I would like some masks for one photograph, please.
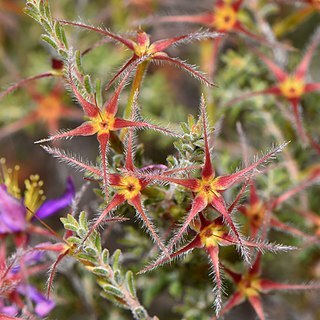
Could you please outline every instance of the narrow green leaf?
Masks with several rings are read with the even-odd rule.
[[[57,44],[55,42],[52,38],[45,34],[43,34],[42,36],[41,34],[41,39],[46,42],[52,47],[57,50],[58,48]]]
[[[102,260],[105,265],[109,265],[109,255],[110,255],[108,250],[106,249],[105,248],[102,252]]]
[[[68,223],[65,223],[64,226],[65,229],[70,230],[76,232],[78,232],[78,228],[72,224]]]
[[[97,257],[98,256],[97,252],[94,248],[90,247],[85,247],[84,250],[87,254],[93,257]]]
[[[93,89],[91,81],[90,74],[89,76],[88,74],[84,76],[84,84],[85,90],[86,90],[88,94],[92,95],[93,93]]]
[[[98,232],[95,238],[95,242],[94,244],[96,248],[96,249],[98,252],[100,254],[102,250],[101,237],[99,233]]]
[[[121,254],[121,250],[119,249],[117,249],[114,253],[112,257],[113,265],[113,269],[115,270],[119,268],[119,259]]]
[[[102,297],[108,300],[115,305],[124,309],[128,310],[130,309],[124,300],[121,299],[109,294],[109,293],[102,291],[100,294]]]
[[[92,270],[92,271],[95,275],[100,276],[106,278],[108,278],[110,274],[108,270],[106,268],[100,267],[94,267]]]
[[[88,230],[88,223],[85,211],[82,211],[79,216],[79,224],[83,229]]]
[[[126,272],[125,279],[126,286],[131,295],[135,297],[136,296],[136,292],[134,282],[133,272],[130,270]]]
[[[133,314],[135,319],[140,320],[146,320],[148,317],[148,315],[145,309],[141,306],[133,310]]]
[[[117,270],[114,270],[114,279],[117,284],[117,285],[121,286],[123,284],[123,280],[124,280],[121,274],[121,271],[119,269],[115,269]]]
[[[85,262],[89,262],[94,265],[97,263],[96,259],[89,255],[85,253],[81,252],[79,253],[78,253],[76,257],[80,260]]]
[[[78,71],[80,74],[84,74],[85,73],[83,67],[82,62],[81,53],[78,49],[75,53],[76,66]]]
[[[67,242],[74,244],[80,245],[81,243],[81,239],[78,239],[80,238],[74,236],[70,236],[69,238],[68,236]]]
[[[53,30],[52,29],[51,25],[44,19],[42,18],[40,18],[40,22],[42,26],[49,35],[51,35]]]
[[[124,296],[123,292],[121,290],[114,286],[109,284],[107,284],[103,286],[103,290],[109,294],[115,296],[119,298],[123,298]]]
[[[84,238],[86,237],[88,232],[83,228],[81,227],[80,226],[77,230],[77,234],[78,234],[80,238]]]

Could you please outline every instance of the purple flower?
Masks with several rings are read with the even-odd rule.
[[[70,176],[67,179],[65,192],[64,193],[61,197],[54,199],[48,200],[43,203],[36,212],[36,216],[39,218],[43,219],[48,217],[54,214],[58,211],[70,205],[75,195],[75,188],[72,180]]]
[[[13,317],[17,315],[19,310],[18,309],[15,305],[7,305],[5,304],[3,299],[0,299],[0,313],[5,315]],[[1,320],[1,316],[0,314],[0,318]]]
[[[17,287],[17,291],[21,294],[29,298],[35,304],[34,308],[35,312],[38,316],[43,317],[47,316],[50,312],[55,306],[55,302],[52,300],[47,298],[34,287],[30,285],[22,284],[21,284]]]
[[[0,185],[0,234],[13,233],[23,231],[25,231],[28,225],[27,212],[26,208],[22,200],[18,200],[8,193],[5,185]],[[41,219],[46,218],[52,215],[71,204],[75,194],[75,190],[74,185],[70,177],[67,179],[65,192],[58,198],[45,201],[40,207],[36,210],[35,215]]]
[[[27,222],[25,218],[26,216],[26,209],[23,203],[9,194],[5,185],[0,185],[0,234],[16,232],[26,229]]]
[[[46,317],[49,313],[55,306],[55,302],[52,300],[47,298],[34,287],[28,284],[28,281],[26,281],[26,274],[30,275],[33,273],[28,273],[28,270],[23,270],[27,273],[22,274],[21,269],[21,264],[23,264],[25,268],[33,266],[37,264],[42,259],[44,252],[35,250],[37,251],[29,251],[20,257],[19,261],[14,264],[6,274],[6,279],[9,283],[11,279],[12,280],[16,281],[16,285],[5,295],[8,298],[0,298],[0,320],[1,320],[3,315],[14,317],[18,314],[21,307],[19,303],[17,303],[17,295],[24,297],[26,301],[32,301],[34,306],[34,312],[40,317]],[[43,243],[35,247],[36,248],[39,246],[46,246],[51,244],[49,243]],[[12,293],[14,294],[7,294]]]

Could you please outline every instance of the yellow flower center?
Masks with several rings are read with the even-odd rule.
[[[249,219],[251,223],[252,224],[256,227],[259,228],[261,225],[265,215],[265,211],[266,209],[262,202],[258,202],[251,206],[248,206],[246,212]]]
[[[138,31],[136,42],[134,46],[134,50],[135,54],[139,57],[142,57],[147,54],[152,53],[152,46],[150,46],[150,38],[148,34],[142,31]]]
[[[21,199],[21,193],[18,182],[18,173],[20,169],[21,168],[17,165],[13,168],[15,169],[7,168],[6,164],[6,160],[2,157],[0,160],[0,184],[4,184],[7,188],[7,192],[17,199]]]
[[[125,176],[120,179],[120,183],[116,187],[118,194],[123,195],[124,195],[125,199],[128,200],[132,199],[138,195],[140,193],[141,189],[141,185],[140,180],[133,176]]]
[[[210,177],[212,178],[206,179],[198,180],[198,187],[195,191],[197,194],[205,199],[206,199],[207,203],[211,203],[214,198],[216,197],[220,197],[220,193],[218,187],[218,178]]]
[[[245,297],[258,296],[261,289],[260,279],[256,276],[250,275],[245,275],[241,280],[239,284],[238,285],[238,289],[241,294]]]
[[[39,175],[30,175],[29,179],[25,179],[25,185],[26,189],[24,193],[24,202],[25,206],[30,210],[27,210],[27,220],[30,221],[34,214],[41,205],[45,199],[44,193],[42,189],[43,185],[43,181],[41,180],[40,179]]]
[[[303,95],[305,88],[305,84],[302,80],[295,77],[289,77],[280,83],[279,87],[283,96],[289,99],[298,98],[299,98]]]
[[[110,114],[105,112],[103,114],[102,111],[99,115],[94,118],[91,118],[91,120],[92,124],[98,133],[98,135],[103,134],[107,134],[111,131],[114,130],[115,117],[114,116]]]
[[[227,231],[224,226],[212,224],[205,228],[200,232],[200,236],[201,242],[207,249],[209,247],[213,247],[218,246],[223,236]]]
[[[55,120],[59,118],[62,112],[62,106],[60,101],[58,97],[51,95],[52,96],[49,95],[42,100],[38,107],[38,113],[41,118],[46,121]]]
[[[225,5],[217,6],[214,13],[214,20],[213,25],[217,30],[218,31],[229,31],[233,29],[237,21],[237,12],[230,5],[224,4]]]

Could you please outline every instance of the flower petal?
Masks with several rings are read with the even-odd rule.
[[[42,294],[34,287],[30,285],[19,285],[17,289],[19,293],[28,296],[35,304],[35,311],[38,316],[43,317],[47,316],[55,306],[55,302],[52,300],[48,299]]]
[[[26,228],[26,218],[25,220],[26,209],[22,203],[17,199],[10,195],[7,191],[5,185],[0,185],[0,234],[22,231]]]
[[[37,217],[43,219],[48,217],[54,214],[58,211],[70,205],[75,195],[75,190],[74,185],[71,178],[69,177],[68,176],[66,190],[62,196],[56,199],[53,199],[45,201],[40,207],[37,211],[36,214]]]

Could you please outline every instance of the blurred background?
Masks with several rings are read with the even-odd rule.
[[[197,116],[201,92],[205,92],[215,109],[214,163],[219,173],[231,173],[243,159],[236,123],[241,122],[248,141],[250,156],[281,140],[292,141],[282,160],[286,163],[292,159],[298,169],[296,178],[283,165],[257,180],[263,198],[269,199],[285,191],[319,165],[319,155],[311,148],[300,143],[290,120],[290,110],[284,102],[264,95],[225,108],[226,102],[246,92],[260,90],[274,81],[271,74],[250,48],[256,46],[265,53],[279,48],[268,48],[268,44],[258,44],[245,36],[235,33],[228,36],[220,50],[214,81],[218,87],[209,90],[204,88],[197,81],[180,70],[167,66],[151,65],[144,81],[139,102],[143,116],[178,128],[180,122],[186,121],[188,113]],[[44,188],[47,198],[57,197],[64,187],[67,176],[72,176],[78,190],[84,183],[83,175],[60,163],[33,142],[46,137],[57,130],[76,127],[82,120],[81,109],[66,89],[61,77],[39,79],[19,88],[0,100],[0,157],[5,157],[8,166],[20,165],[20,186],[31,173],[38,173],[45,182]],[[119,34],[135,31],[141,25],[154,40],[198,30],[199,25],[159,23],[146,25],[144,21],[157,16],[181,14],[195,14],[212,10],[214,1],[170,0],[61,0],[51,2],[53,15],[58,18],[78,20],[98,26],[104,26]],[[141,289],[141,298],[152,314],[158,315],[160,319],[209,319],[213,312],[212,280],[208,275],[207,257],[196,251],[185,260],[138,278],[138,285]],[[0,0],[0,87],[4,90],[16,81],[49,71],[59,58],[40,38],[42,31],[39,25],[23,13],[24,1],[14,0]],[[261,17],[271,29],[278,25],[277,40],[296,49],[285,51],[280,47],[275,56],[276,62],[292,71],[299,61],[310,38],[320,23],[320,12],[305,1],[249,1],[244,1],[241,13],[242,22],[254,33],[265,36],[254,10],[259,10]],[[59,305],[50,315],[48,319],[131,319],[129,315],[97,296],[92,279],[69,260],[66,269],[57,276],[55,297]],[[320,246],[312,246],[279,232],[271,232],[270,239],[286,244],[302,246],[303,250],[287,254],[266,255],[264,273],[267,277],[285,282],[297,283],[320,279]],[[319,291],[291,295],[269,294],[263,300],[265,309],[271,319],[292,320],[296,319],[311,320],[320,319]],[[107,42],[85,55],[83,61],[86,72],[106,83],[120,66],[130,55],[123,47]],[[149,239],[129,222],[113,228],[106,236],[108,248],[122,247],[125,253],[125,264],[138,271],[137,257],[150,248]],[[166,163],[167,156],[175,151],[172,139],[156,133],[142,132],[139,136],[139,151],[143,156],[143,163]],[[279,216],[309,232],[315,231],[300,216],[291,214],[296,207],[307,208],[319,214],[320,200],[320,187],[316,185],[280,208]],[[315,92],[304,97],[302,102],[304,123],[308,132],[319,139],[320,107],[320,92]],[[58,146],[95,162],[98,156],[98,144],[94,136],[59,142]],[[65,27],[69,41],[75,48],[85,51],[102,38],[98,35],[70,27]],[[201,45],[197,43],[169,48],[170,56],[177,57],[204,68],[201,58]],[[83,197],[80,207],[93,216],[101,202],[94,192],[96,185],[92,185]],[[231,312],[225,319],[255,319],[255,314],[246,302]],[[320,83],[320,62],[318,49],[311,63],[309,77]],[[222,257],[229,258],[235,255],[234,249],[222,250]],[[122,95],[120,105],[123,109],[129,92],[128,87]],[[62,228],[58,218],[54,217],[49,223],[56,228]],[[68,271],[77,267],[77,277],[68,279]],[[284,19],[288,22],[281,28],[281,23]],[[231,292],[231,282],[226,291]],[[233,194],[226,194],[230,200]]]

